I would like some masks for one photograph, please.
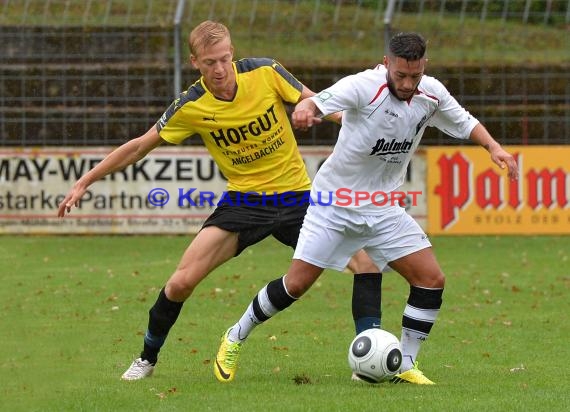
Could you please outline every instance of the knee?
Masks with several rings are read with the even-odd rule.
[[[191,284],[183,277],[173,275],[167,282],[165,287],[165,291],[166,295],[170,300],[179,301],[185,301],[192,294],[195,286]]]
[[[422,285],[425,287],[443,289],[445,285],[445,281],[446,279],[444,273],[440,270],[435,272],[429,276],[425,277],[425,281],[426,285]]]
[[[284,278],[284,283],[287,294],[296,299],[300,298],[303,294],[309,290],[311,286],[317,278],[318,274],[314,276],[308,273],[302,274],[298,272],[288,272]]]
[[[294,259],[287,273],[284,277],[284,285],[287,293],[294,298],[300,298],[312,285],[318,278],[324,269],[298,259]]]
[[[414,272],[410,273],[402,274],[406,279],[410,285],[424,288],[437,289],[443,289],[445,285],[445,275],[440,269],[436,269],[438,270]]]
[[[302,278],[286,275],[285,278],[285,285],[286,291],[291,297],[295,298],[299,298],[308,290],[309,286],[304,283]]]

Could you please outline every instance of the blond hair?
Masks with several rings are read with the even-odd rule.
[[[189,36],[188,43],[191,55],[197,56],[198,52],[204,50],[206,47],[214,45],[227,38],[231,40],[230,33],[227,27],[221,23],[208,20],[206,20],[193,29]]]

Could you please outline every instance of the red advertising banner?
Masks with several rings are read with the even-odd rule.
[[[487,151],[479,147],[450,147],[427,147],[427,164],[428,232],[433,235],[440,234],[570,234],[570,146],[510,146],[505,148],[517,159],[519,170],[519,178],[516,182],[508,178],[506,170],[501,169],[492,162]]]

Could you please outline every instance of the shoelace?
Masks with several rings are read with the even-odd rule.
[[[413,368],[412,369],[420,373],[420,374],[424,374],[423,373],[419,368],[418,362],[416,360],[413,365]]]
[[[241,345],[238,343],[229,343],[226,351],[226,355],[224,361],[224,362],[229,368],[233,368],[236,362],[236,358],[238,353],[239,353]]]
[[[141,373],[148,365],[147,364],[146,365],[144,360],[135,360],[135,364],[133,369],[132,367],[129,375],[137,375]]]

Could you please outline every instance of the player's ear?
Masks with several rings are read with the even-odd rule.
[[[385,55],[383,58],[383,65],[386,67],[388,67],[389,61],[388,57]]]
[[[191,54],[190,57],[190,62],[195,69],[198,69],[197,60],[196,56],[195,56]]]

